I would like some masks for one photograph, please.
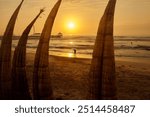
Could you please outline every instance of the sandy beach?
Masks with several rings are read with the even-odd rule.
[[[79,99],[84,100],[88,94],[88,75],[91,62],[91,59],[72,58],[53,56],[49,56],[50,68],[50,74],[52,81],[53,88],[54,94],[55,99],[64,100],[77,100]],[[118,58],[120,59],[116,59],[116,71],[117,87],[117,91],[118,99],[121,100],[130,100],[134,99],[137,100],[150,99],[150,68],[150,62],[149,64],[148,59],[146,60],[138,60],[132,59]],[[32,93],[32,74],[33,68],[34,54],[28,53],[27,56],[27,73],[29,84],[31,95]]]

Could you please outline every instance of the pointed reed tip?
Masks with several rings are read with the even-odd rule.
[[[45,7],[40,9],[40,13],[44,12],[45,11]]]
[[[61,2],[63,0],[59,0],[56,2]]]

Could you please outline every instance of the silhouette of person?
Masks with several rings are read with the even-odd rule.
[[[73,52],[74,50],[74,55],[75,55],[77,51],[74,47]]]
[[[131,40],[131,45],[133,49],[133,42]]]

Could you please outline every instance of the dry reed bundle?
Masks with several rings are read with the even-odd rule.
[[[12,85],[13,99],[31,99],[31,98],[28,87],[26,75],[26,46],[29,33],[32,27],[38,18],[44,10],[42,8],[36,17],[33,20],[26,28],[22,34],[19,40],[17,47],[15,48],[12,64]]]
[[[17,8],[14,12],[10,19],[3,36],[0,50],[0,99],[10,99],[11,97],[11,82],[12,84],[11,75],[11,54],[12,38],[14,29],[17,17],[21,7],[24,0],[22,0],[18,7]]]
[[[38,46],[35,57],[34,65],[33,78],[33,98],[36,99],[53,99],[53,93],[52,89],[50,76],[49,71],[49,60],[48,62],[49,56],[49,45],[51,33],[54,21],[59,8],[62,0],[58,0],[58,1],[54,6],[51,11],[46,21],[40,38]]]
[[[116,0],[109,0],[109,2],[101,19],[98,30],[95,44],[94,48],[93,57],[91,65],[89,79],[90,83],[90,87],[89,92],[88,99],[116,99],[116,88],[115,69],[114,50],[113,29],[114,19],[114,15]]]

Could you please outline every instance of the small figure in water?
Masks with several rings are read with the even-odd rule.
[[[133,42],[131,40],[131,45],[133,49]]]
[[[76,49],[74,47],[73,52],[74,50],[74,55],[76,55]]]

